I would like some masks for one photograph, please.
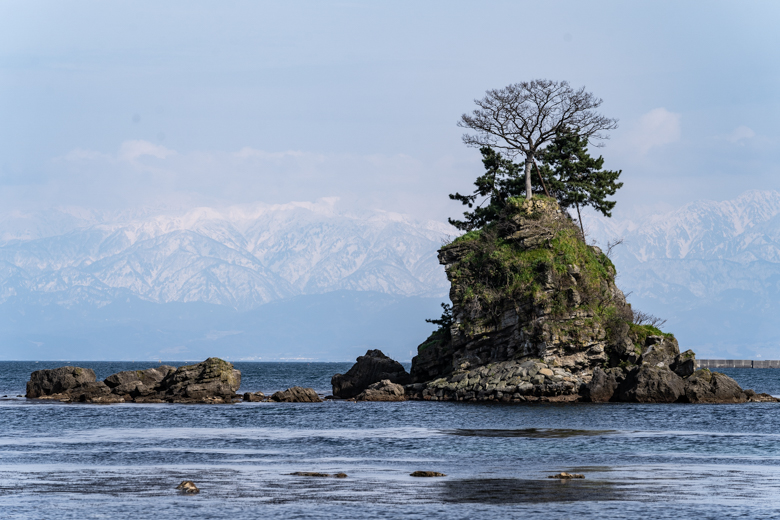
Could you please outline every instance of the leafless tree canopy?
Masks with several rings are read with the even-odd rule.
[[[625,238],[621,237],[607,242],[606,249],[607,249],[605,253],[608,258],[611,258],[612,252],[614,248],[624,243],[624,239]]]
[[[640,325],[649,325],[654,327],[659,328],[665,324],[667,320],[657,317],[651,314],[640,311],[633,310],[633,323]]]
[[[597,147],[600,140],[609,138],[605,131],[617,128],[617,120],[605,117],[595,111],[603,101],[581,88],[575,91],[566,81],[534,80],[529,82],[516,83],[501,89],[488,90],[484,99],[474,100],[478,107],[470,114],[463,114],[457,126],[474,130],[475,134],[465,134],[462,139],[467,145],[479,147],[488,146],[503,150],[510,158],[522,154],[528,159],[565,128],[587,138]]]

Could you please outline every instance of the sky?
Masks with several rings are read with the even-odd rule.
[[[566,80],[603,98],[602,113],[621,122],[602,149],[606,168],[623,170],[615,218],[628,218],[669,209],[697,199],[728,200],[749,189],[780,189],[780,10],[775,1],[548,1],[419,2],[262,1],[3,1],[0,5],[0,202],[4,212],[70,206],[109,210],[155,207],[221,206],[253,202],[280,203],[338,197],[342,209],[375,208],[441,221],[462,211],[446,194],[468,191],[481,168],[479,152],[462,144],[457,121],[487,90],[537,78]]]

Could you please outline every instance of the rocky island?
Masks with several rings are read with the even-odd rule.
[[[438,251],[450,282],[451,312],[445,311],[440,328],[418,347],[418,354],[412,361],[411,374],[399,373],[391,360],[377,351],[370,351],[345,375],[333,376],[334,396],[353,398],[381,379],[405,386],[404,398],[439,401],[561,402],[590,401],[713,403],[738,403],[750,401],[778,401],[773,397],[741,388],[733,379],[723,374],[696,368],[694,351],[681,352],[674,336],[647,324],[635,323],[634,314],[622,291],[615,284],[616,268],[598,247],[588,245],[579,229],[553,199],[536,195],[533,199],[510,198],[498,221],[480,230],[468,232]],[[375,368],[381,360],[384,370]]]
[[[235,394],[241,383],[241,373],[230,363],[218,358],[209,358],[203,362],[178,368],[164,365],[144,370],[120,372],[109,376],[103,381],[96,381],[94,370],[70,366],[34,371],[27,385],[26,398],[58,400],[64,402],[83,402],[103,404],[128,402],[143,403],[228,403],[241,398]]]

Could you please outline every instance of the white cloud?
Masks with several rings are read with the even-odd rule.
[[[734,129],[726,138],[729,141],[733,143],[739,143],[745,140],[750,139],[756,136],[755,132],[750,128],[746,126],[742,125]]]
[[[175,155],[176,152],[165,147],[142,140],[131,140],[123,142],[120,146],[117,156],[118,160],[123,161],[132,161],[142,156],[152,156],[160,159],[164,159],[169,156]]]
[[[653,148],[665,145],[679,141],[681,136],[681,115],[676,113],[671,112],[664,108],[656,108],[641,116],[636,126],[631,133],[630,140],[634,146],[641,155],[645,155]]]

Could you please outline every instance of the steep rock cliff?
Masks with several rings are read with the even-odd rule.
[[[651,326],[632,324],[633,312],[615,283],[616,269],[608,257],[597,247],[587,245],[579,229],[551,198],[536,197],[530,200],[511,199],[498,222],[464,235],[439,250],[439,261],[444,265],[450,282],[451,316],[442,316],[442,326],[420,345],[410,371],[414,383],[406,388],[411,398],[438,400],[564,401],[581,399],[598,401],[617,400],[672,402],[685,399],[687,380],[695,370],[694,352],[680,354],[676,338]],[[734,382],[735,393],[730,402],[750,399]]]

